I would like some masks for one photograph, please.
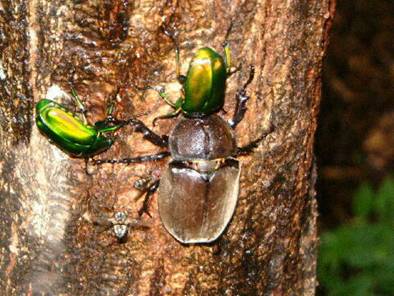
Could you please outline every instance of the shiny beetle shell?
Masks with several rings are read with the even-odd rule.
[[[158,202],[160,217],[167,231],[182,243],[207,243],[216,240],[224,230],[230,221],[236,207],[239,191],[240,165],[236,159],[231,158],[235,150],[235,142],[230,128],[226,122],[218,116],[212,115],[207,117],[197,118],[184,118],[176,126],[170,136],[170,149],[173,159],[164,173],[160,182]]]
[[[36,106],[36,123],[39,130],[55,143],[61,149],[72,156],[77,157],[88,157],[99,153],[109,148],[113,144],[113,140],[102,135],[96,127],[85,124],[68,111],[61,105],[53,101],[46,99],[41,99]]]
[[[224,158],[233,155],[236,148],[236,143],[229,125],[220,117],[215,115],[199,118],[183,118],[174,128],[169,138],[169,147],[173,160],[194,160],[199,159],[210,160]]]
[[[227,74],[226,65],[221,55],[211,48],[205,47],[198,50],[192,60],[187,74],[184,86],[185,96],[182,106],[182,110],[189,116],[194,117],[199,117],[203,115],[208,115],[216,112],[222,108],[224,103],[225,89]]]

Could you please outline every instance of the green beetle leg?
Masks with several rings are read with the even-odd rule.
[[[174,103],[169,99],[169,95],[165,92],[165,88],[163,87],[149,87],[149,89],[155,90],[159,95],[162,100],[167,104],[173,108],[176,109],[178,108],[178,104],[177,106],[178,101]]]
[[[164,88],[151,88],[157,91],[162,99],[175,110],[167,114],[154,118],[153,122],[153,126],[156,126],[156,121],[160,119],[164,119],[176,117],[180,113],[182,109],[181,107],[183,103],[184,100],[183,97],[178,98],[178,100],[174,103],[168,99],[168,95],[165,92]]]
[[[224,59],[226,66],[227,78],[238,72],[241,68],[242,66],[241,64],[232,69],[231,58],[231,50],[227,41],[224,44]]]
[[[178,108],[172,112],[169,113],[164,115],[159,116],[153,119],[153,123],[152,121],[153,126],[157,126],[156,125],[157,120],[167,119],[175,117],[179,115],[182,110],[180,107]]]
[[[74,88],[71,88],[71,95],[74,100],[76,105],[78,109],[78,113],[80,113],[82,117],[84,124],[86,124],[88,123],[86,117],[87,111],[82,101]]]
[[[225,39],[224,44],[223,42],[224,60],[226,65],[226,69],[227,75],[228,77],[233,74],[231,71],[231,51],[228,40],[233,26],[233,25],[232,21],[226,32]]]
[[[227,73],[229,76],[229,74],[231,71],[231,50],[227,41],[224,44],[224,55]]]
[[[82,118],[84,123],[86,124],[88,123],[86,118],[87,112],[87,110],[83,103],[78,94],[74,88],[72,88],[71,91],[71,95],[74,100],[76,105],[78,109],[78,113],[82,114]],[[106,113],[107,117],[106,120],[100,122],[95,125],[99,124],[103,125],[110,124],[113,119],[112,113],[113,113],[114,106],[114,102],[111,100],[106,109]],[[108,130],[108,132],[117,130],[119,127],[117,128],[112,130]],[[102,132],[107,132],[103,130]]]
[[[139,90],[144,91],[148,90],[152,90],[156,91],[162,100],[168,105],[175,109],[176,109],[183,103],[178,101],[182,99],[178,99],[175,103],[170,100],[169,96],[166,92],[164,87],[160,86],[146,86],[148,87],[140,88],[136,88]]]
[[[229,122],[229,124],[233,129],[241,122],[244,117],[245,113],[247,109],[246,104],[250,97],[247,95],[246,90],[247,86],[253,81],[255,71],[253,66],[251,66],[250,69],[249,77],[248,79],[241,89],[237,91],[236,96],[236,106],[233,117]]]
[[[96,122],[95,127],[99,134],[112,133],[123,127],[127,125],[131,125],[134,129],[134,131],[138,132],[143,134],[143,138],[149,141],[153,144],[160,147],[168,147],[168,135],[159,135],[150,129],[141,121],[135,118],[133,118],[126,120],[120,120],[116,119],[111,116],[102,121]]]

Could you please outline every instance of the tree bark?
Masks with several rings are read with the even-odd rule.
[[[60,1],[20,0],[16,1],[0,1],[0,77],[1,81],[0,146],[0,287],[3,295],[314,295],[316,284],[317,211],[314,187],[316,176],[313,157],[313,147],[321,90],[321,69],[334,9],[334,0],[312,1],[227,1],[223,0],[209,1]],[[157,193],[153,196],[149,209],[151,216],[137,216],[142,200],[135,200],[138,191],[132,186],[135,180],[150,173],[158,174],[169,160],[125,166],[119,165],[88,166],[90,174],[86,174],[84,161],[67,156],[40,134],[34,123],[34,105],[41,98],[50,96],[56,86],[68,93],[74,87],[89,109],[88,118],[91,123],[104,118],[108,98],[116,98],[116,117],[121,118],[137,117],[160,134],[168,134],[177,120],[160,121],[157,127],[152,127],[152,118],[169,111],[155,92],[138,90],[147,86],[165,86],[174,101],[179,93],[179,84],[175,82],[175,56],[173,42],[160,30],[163,25],[178,29],[181,52],[182,72],[186,72],[191,57],[197,48],[207,45],[220,50],[230,23],[234,23],[228,39],[233,55],[233,63],[241,69],[228,79],[224,118],[230,118],[235,106],[235,94],[248,77],[249,65],[255,65],[256,76],[247,90],[251,97],[244,121],[236,128],[237,142],[240,147],[255,139],[271,125],[275,128],[259,145],[251,156],[242,157],[241,191],[235,214],[224,234],[213,244],[185,246],[179,243],[168,234],[161,224],[157,209]],[[118,158],[154,153],[161,150],[143,139],[129,127],[118,132],[117,143],[96,158]],[[125,243],[116,242],[112,231],[94,222],[121,210],[149,225],[148,229],[131,229]]]

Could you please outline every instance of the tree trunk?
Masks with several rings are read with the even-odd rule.
[[[59,1],[14,1],[0,1],[0,67],[1,93],[0,194],[0,251],[0,287],[4,295],[314,295],[316,284],[317,211],[314,187],[316,173],[314,168],[313,147],[321,90],[321,67],[334,10],[334,0],[312,1],[221,1]],[[256,75],[247,90],[251,97],[244,121],[236,128],[237,142],[240,147],[257,138],[270,126],[275,127],[250,156],[240,157],[242,167],[240,196],[234,217],[223,235],[215,243],[199,245],[182,245],[172,238],[162,226],[157,208],[157,194],[150,200],[149,215],[137,216],[143,200],[135,200],[138,192],[132,185],[140,176],[156,174],[166,166],[168,160],[126,166],[116,165],[88,166],[89,174],[85,173],[85,161],[66,155],[39,133],[34,123],[34,105],[40,98],[53,96],[56,86],[68,94],[74,87],[87,106],[89,123],[104,118],[108,99],[116,98],[116,117],[121,118],[137,117],[161,135],[168,134],[177,120],[163,120],[153,128],[151,119],[170,110],[153,91],[140,91],[145,86],[165,86],[174,101],[179,93],[179,84],[175,82],[175,58],[173,42],[161,32],[164,25],[179,30],[182,72],[186,72],[191,57],[197,48],[207,46],[220,50],[230,23],[233,23],[228,40],[232,50],[233,64],[241,69],[228,79],[224,118],[230,118],[235,106],[235,93],[247,80],[250,65],[255,65]],[[152,153],[161,151],[127,127],[118,132],[117,143],[96,158],[119,158]],[[116,240],[111,230],[96,222],[103,217],[111,216],[118,211],[126,211],[131,218],[139,219],[150,228],[131,228],[127,241],[121,243]]]

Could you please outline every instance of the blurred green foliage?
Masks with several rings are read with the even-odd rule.
[[[394,295],[394,177],[387,177],[375,191],[369,183],[364,183],[357,189],[353,198],[352,207],[354,217],[348,222],[333,230],[327,231],[321,235],[321,240],[318,267],[318,271],[320,286],[319,290],[327,295]]]

